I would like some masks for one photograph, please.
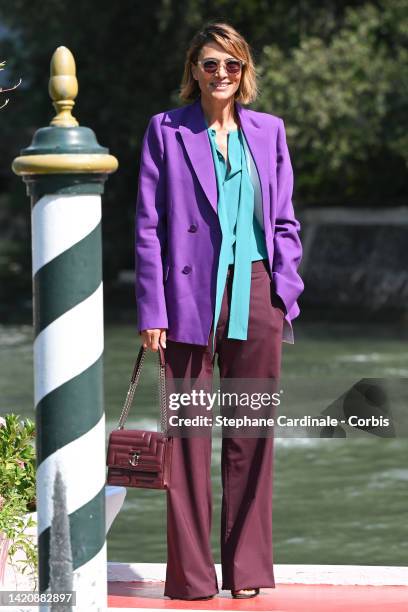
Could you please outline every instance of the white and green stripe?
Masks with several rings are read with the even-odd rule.
[[[73,582],[77,600],[77,609],[106,610],[105,476],[105,419],[103,407],[103,297],[101,235],[101,199],[99,194],[69,194],[43,195],[32,203],[32,255],[34,310],[34,389],[37,431],[37,504],[40,577],[39,590],[44,591],[49,587],[49,556],[50,528],[53,512],[53,487],[56,470],[60,469],[66,489],[66,499],[73,559]]]

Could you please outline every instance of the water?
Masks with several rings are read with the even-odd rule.
[[[408,474],[406,437],[383,439],[363,432],[359,437],[343,439],[295,438],[277,438],[275,447],[274,510],[274,563],[391,565],[408,565]],[[343,388],[345,383],[365,378],[382,377],[406,382],[408,371],[408,352],[405,334],[395,326],[310,323],[299,321],[295,327],[295,345],[284,344],[282,370],[285,389],[289,389],[299,405],[322,405]],[[164,491],[128,489],[124,506],[108,534],[108,560],[124,562],[166,562],[166,508]],[[13,412],[33,418],[32,328],[28,326],[0,326],[0,414]],[[139,337],[131,326],[122,325],[106,327],[104,360],[106,435],[116,426],[123,404],[135,358],[140,345]],[[158,354],[149,353],[126,427],[156,429]],[[214,437],[212,463],[213,493],[213,520],[212,543],[215,561],[220,563],[219,534],[221,495],[220,454],[221,439]],[[310,387],[305,391],[299,381],[309,381]]]

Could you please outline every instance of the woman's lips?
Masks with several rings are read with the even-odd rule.
[[[229,86],[231,84],[229,83],[212,83],[212,86],[215,88],[223,89]]]

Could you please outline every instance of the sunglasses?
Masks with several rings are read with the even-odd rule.
[[[220,60],[215,58],[210,58],[203,60],[197,60],[196,64],[201,64],[205,72],[210,74],[214,74],[219,68]],[[237,59],[227,59],[224,63],[226,70],[228,74],[238,74],[241,70],[244,65],[245,65],[245,61]]]

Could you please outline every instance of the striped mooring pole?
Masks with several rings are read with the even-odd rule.
[[[50,587],[50,528],[53,516],[53,489],[56,472],[59,467],[65,487],[73,564],[73,589],[76,593],[76,604],[72,610],[107,610],[107,571],[105,517],[105,420],[103,400],[103,304],[101,214],[101,196],[106,178],[119,167],[116,158],[108,154],[108,149],[99,145],[92,129],[80,126],[71,113],[78,90],[74,57],[67,47],[59,46],[51,57],[49,91],[56,113],[49,126],[37,130],[29,147],[23,149],[12,165],[13,172],[22,177],[31,200],[33,318],[34,332],[34,389],[36,424],[37,504],[39,576],[38,590],[45,593]]]

